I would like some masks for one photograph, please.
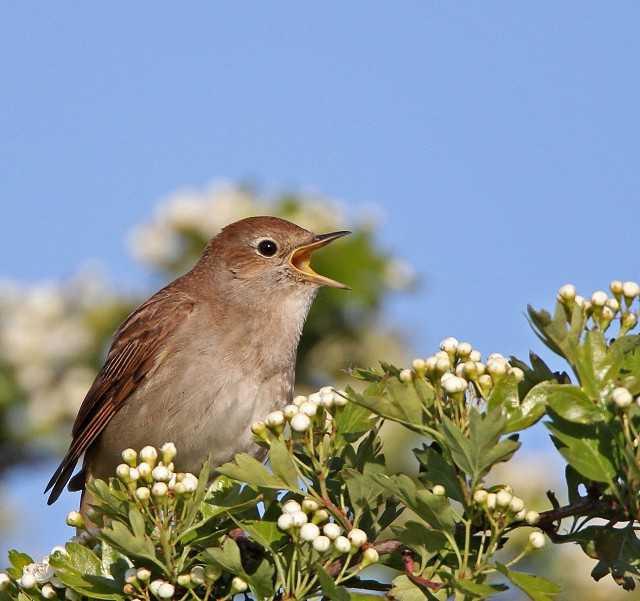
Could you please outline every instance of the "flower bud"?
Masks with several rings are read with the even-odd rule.
[[[634,313],[626,312],[621,315],[621,324],[624,330],[629,330],[636,326],[638,320],[636,315]]]
[[[435,368],[435,372],[436,371],[440,373],[446,372],[450,369],[451,365],[449,358],[439,357],[436,362]]]
[[[473,499],[476,503],[480,504],[484,503],[486,499],[488,494],[486,490],[482,489],[479,489],[475,491],[473,495]]]
[[[24,589],[33,589],[36,585],[36,581],[35,577],[31,574],[27,573],[23,573],[21,577],[17,581],[19,586]]]
[[[340,526],[335,523],[328,523],[324,525],[323,530],[324,535],[328,537],[329,539],[334,540],[338,538],[341,534],[341,530]]]
[[[151,466],[145,462],[141,462],[137,467],[138,473],[140,477],[149,482],[152,478],[151,476],[152,470]]]
[[[334,405],[338,407],[343,407],[347,405],[349,401],[346,392],[342,390],[334,391]]]
[[[6,590],[9,586],[11,582],[10,578],[6,573],[2,572],[0,572],[0,591],[2,591]]]
[[[581,295],[576,295],[574,301],[577,306],[584,308],[585,300]]]
[[[640,296],[640,287],[637,282],[632,281],[628,281],[623,283],[623,295],[629,304],[635,297]]]
[[[156,449],[152,446],[146,446],[141,449],[139,455],[141,460],[149,464],[153,468],[157,462],[158,454]]]
[[[605,291],[599,290],[592,294],[591,301],[594,307],[602,307],[606,304],[608,297]]]
[[[190,572],[190,579],[195,585],[200,585],[205,583],[205,569],[201,566],[197,565],[192,568]]]
[[[379,554],[377,550],[372,547],[368,547],[368,548],[364,550],[362,557],[362,564],[366,566],[375,563],[379,562]]]
[[[438,357],[433,356],[429,357],[425,360],[425,367],[426,373],[431,373],[436,370],[437,358]]]
[[[321,535],[313,540],[313,548],[320,553],[324,553],[324,552],[328,551],[331,545],[331,540],[327,536]]]
[[[611,397],[613,401],[618,407],[623,408],[630,406],[633,401],[633,398],[631,394],[626,388],[622,387],[618,387],[613,390]]]
[[[162,482],[156,482],[152,487],[151,492],[154,497],[163,497],[167,495],[168,491],[168,487],[166,483]]]
[[[419,373],[423,373],[424,372],[426,367],[424,359],[420,358],[415,358],[412,362],[412,366],[415,371]]]
[[[134,568],[128,568],[124,573],[124,577],[125,583],[129,583],[130,584],[135,583],[137,580],[137,570]]]
[[[142,502],[144,502],[148,500],[150,496],[150,489],[147,487],[138,487],[135,492],[136,498]]]
[[[128,449],[123,450],[121,454],[122,460],[131,467],[135,467],[137,459],[137,454],[135,450],[131,448],[126,448]]]
[[[233,594],[246,592],[248,588],[248,584],[241,578],[236,576],[232,579],[231,586],[231,591]]]
[[[495,509],[497,501],[497,495],[494,493],[488,493],[486,498],[485,501],[487,509],[491,510]]]
[[[455,375],[459,377],[464,377],[465,373],[465,371],[464,364],[460,363],[456,366],[455,371]]]
[[[311,542],[320,536],[320,530],[316,524],[310,523],[306,523],[301,526],[300,531],[300,535],[301,539],[307,542]]]
[[[152,478],[157,482],[169,482],[172,475],[168,468],[162,465],[157,465],[152,471]]]
[[[469,361],[480,362],[482,358],[482,356],[480,352],[476,350],[472,350],[468,357]]]
[[[309,402],[305,402],[299,406],[299,412],[309,417],[315,416],[317,412],[317,404]]]
[[[283,425],[284,421],[284,415],[282,411],[275,411],[268,414],[265,419],[265,423],[269,428],[276,429]]]
[[[519,521],[524,521],[526,516],[526,509],[522,509],[521,511],[517,512],[514,516],[515,519]]]
[[[294,527],[300,527],[304,524],[308,522],[308,518],[306,514],[301,511],[289,514],[292,519],[292,523]]]
[[[116,475],[121,481],[126,483],[129,482],[130,478],[129,476],[130,468],[127,464],[122,463],[117,466],[115,471]]]
[[[535,531],[530,533],[529,538],[529,544],[535,549],[540,549],[544,547],[546,542],[544,534],[540,531]]]
[[[509,505],[509,510],[515,514],[517,514],[523,510],[524,508],[524,502],[521,498],[517,497],[514,496],[511,500],[510,504]]]
[[[525,517],[525,521],[530,525],[536,525],[539,521],[540,517],[538,512],[531,510],[526,512]]]
[[[437,496],[443,496],[447,493],[445,487],[439,484],[437,484],[433,486],[432,493]]]
[[[412,381],[412,370],[408,369],[404,369],[400,371],[399,378],[401,382],[407,383]]]
[[[445,352],[449,354],[454,354],[456,351],[459,343],[457,339],[453,337],[447,337],[441,341],[440,345],[440,349]]]
[[[316,511],[315,511],[312,519],[313,523],[320,524],[327,521],[329,518],[329,513],[324,509],[320,509]]]
[[[351,550],[351,544],[348,538],[342,536],[338,536],[334,541],[334,547],[338,552],[343,553],[349,553]]]
[[[488,374],[484,374],[478,377],[478,384],[483,394],[487,394],[491,389],[493,385],[493,381],[492,377]]]
[[[301,506],[297,501],[293,499],[288,499],[284,504],[282,508],[283,513],[287,513],[292,514],[301,511]]]
[[[45,583],[42,587],[41,592],[42,596],[46,599],[52,599],[57,596],[57,593],[51,584],[47,583]]]
[[[278,517],[277,521],[277,525],[280,530],[286,531],[292,528],[293,522],[292,515],[288,513],[283,513]]]
[[[623,290],[623,282],[622,282],[618,280],[615,280],[610,283],[610,289],[612,293],[616,296],[618,296],[622,294]]]
[[[318,510],[320,506],[319,505],[314,499],[313,499],[308,498],[303,500],[302,505],[302,510],[306,512],[307,513],[312,513]]]
[[[478,376],[478,372],[477,363],[473,361],[469,360],[463,364],[463,374],[469,379],[473,379]]]
[[[150,583],[149,588],[153,595],[158,596],[158,594],[159,588],[164,581],[157,579],[159,580],[155,580]]]
[[[319,404],[323,407],[328,409],[332,407],[334,403],[334,395],[333,390],[329,392],[322,392],[320,395],[320,400]]]
[[[465,391],[467,387],[467,382],[462,378],[456,376],[452,376],[448,378],[445,378],[442,382],[443,389],[449,394],[454,394],[461,393]]]
[[[139,568],[137,571],[137,576],[138,580],[142,582],[148,582],[151,576],[151,572],[148,569],[144,568]]]
[[[175,444],[172,442],[165,442],[160,448],[163,464],[168,465],[173,461],[177,454],[177,450]]]
[[[517,383],[521,383],[524,380],[525,376],[524,371],[520,368],[516,367],[512,367],[511,369],[511,373],[513,374],[515,378]]]
[[[190,574],[182,574],[178,575],[177,580],[178,585],[184,588],[188,588],[191,586],[192,580]]]
[[[493,377],[500,377],[507,373],[508,365],[504,358],[495,357],[489,359],[486,365],[486,368],[489,374]]]
[[[619,311],[620,307],[620,303],[614,298],[610,298],[607,300],[606,307],[608,308],[615,314]]]
[[[320,394],[316,392],[317,393],[313,393],[308,396],[308,401],[313,403],[317,405],[318,404],[320,403]]]
[[[576,294],[576,289],[574,285],[570,284],[566,284],[559,289],[558,294],[559,297],[562,302],[570,303],[575,300]]]
[[[292,417],[290,424],[293,431],[300,432],[305,432],[309,427],[311,423],[309,416],[303,413],[299,413]]]
[[[175,587],[171,583],[167,582],[162,582],[158,588],[157,596],[162,599],[169,599],[173,597],[175,592]]]
[[[291,404],[287,405],[283,408],[283,413],[285,417],[285,419],[289,420],[298,413],[299,409],[298,406]]]
[[[460,358],[464,359],[468,358],[471,353],[473,349],[470,343],[466,342],[460,342],[457,347],[456,353]]]
[[[496,505],[499,507],[504,508],[509,506],[512,499],[512,494],[505,489],[499,491],[496,495]]]
[[[296,395],[298,396],[294,397],[292,403],[297,406],[301,406],[303,403],[307,402],[307,397],[303,395]]]
[[[352,528],[354,529],[350,530],[347,536],[349,540],[354,547],[359,548],[367,542],[367,534],[363,530],[356,528]]]
[[[83,517],[78,511],[72,511],[67,514],[66,521],[66,525],[77,528],[83,528],[85,524]]]

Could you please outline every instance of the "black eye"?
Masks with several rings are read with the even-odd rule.
[[[259,253],[266,257],[271,257],[275,255],[278,249],[277,245],[274,241],[269,239],[265,239],[260,242],[257,247]]]

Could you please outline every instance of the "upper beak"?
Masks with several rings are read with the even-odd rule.
[[[308,280],[320,285],[343,289],[350,289],[347,285],[316,273],[312,268],[310,262],[312,253],[316,250],[328,244],[337,239],[350,234],[350,231],[339,231],[331,233],[316,235],[311,242],[298,247],[291,254],[289,258],[289,262],[291,266]]]

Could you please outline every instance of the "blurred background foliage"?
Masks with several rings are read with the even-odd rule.
[[[413,269],[382,248],[375,234],[379,225],[374,215],[345,215],[341,206],[330,199],[308,194],[285,194],[267,197],[248,185],[218,183],[202,190],[182,189],[160,201],[151,217],[131,231],[128,242],[133,257],[148,269],[150,287],[137,293],[123,292],[112,286],[98,269],[86,269],[67,281],[28,286],[10,280],[0,283],[0,452],[3,458],[0,469],[0,531],[13,525],[2,497],[7,497],[1,477],[9,468],[57,456],[66,447],[72,420],[101,363],[113,333],[124,317],[153,291],[191,267],[207,241],[226,224],[251,215],[271,214],[280,216],[316,232],[351,229],[354,234],[314,256],[315,269],[352,286],[351,292],[330,291],[319,294],[306,324],[298,358],[297,387],[303,392],[327,383],[341,383],[348,379],[345,369],[352,365],[375,365],[380,358],[402,366],[412,359],[408,338],[384,319],[385,302],[392,293],[410,293],[417,284]],[[563,583],[562,599],[629,599],[633,595],[622,592],[611,580],[594,584],[589,575],[593,565],[576,546],[552,546],[531,560],[527,568]],[[523,492],[526,503],[539,511],[549,507],[544,492],[550,488],[558,490],[563,468],[555,455],[523,451],[517,460],[504,465],[498,477]],[[387,453],[400,469],[407,469],[410,432],[391,424],[385,434]],[[517,591],[503,598],[520,599]]]

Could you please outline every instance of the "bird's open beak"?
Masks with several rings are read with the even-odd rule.
[[[295,249],[291,254],[289,260],[291,266],[308,280],[317,284],[342,289],[350,289],[347,285],[316,273],[312,268],[310,263],[312,253],[316,250],[330,243],[335,240],[351,233],[348,231],[338,231],[338,232],[316,235],[312,241]]]

